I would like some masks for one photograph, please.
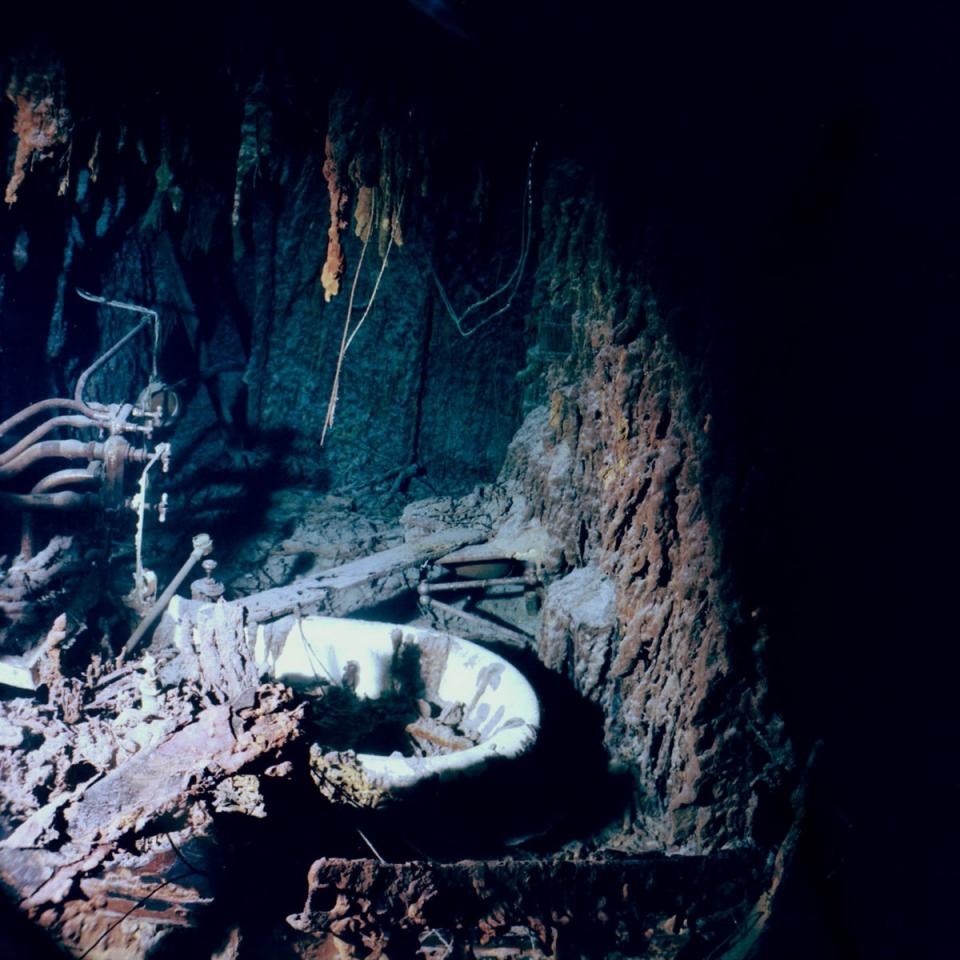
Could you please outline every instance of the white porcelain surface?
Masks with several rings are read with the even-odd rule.
[[[374,699],[390,688],[394,643],[391,634],[400,629],[406,641],[420,646],[423,651],[446,647],[446,664],[436,691],[442,701],[464,703],[467,711],[463,724],[479,731],[479,743],[467,749],[426,757],[357,753],[357,760],[372,783],[388,791],[406,788],[430,776],[446,777],[479,773],[493,757],[515,758],[528,751],[535,741],[541,720],[537,696],[524,676],[506,660],[485,648],[452,635],[424,629],[377,622],[315,616],[302,618],[288,633],[278,653],[269,655],[263,627],[258,630],[255,655],[261,673],[306,691],[320,681],[340,684],[348,661],[358,664],[356,695]]]

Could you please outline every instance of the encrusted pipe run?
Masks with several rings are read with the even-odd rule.
[[[41,459],[52,458],[102,460],[104,455],[104,444],[96,441],[86,442],[75,440],[60,440],[58,441],[44,441],[34,444],[8,463],[0,467],[0,478],[16,476]]]
[[[52,430],[63,427],[70,427],[80,429],[99,426],[103,424],[84,415],[65,415],[51,418],[38,426],[9,449],[0,454],[0,466],[9,463]]]
[[[66,409],[78,411],[88,416],[96,414],[96,410],[81,401],[65,398],[50,398],[32,404],[0,423],[0,437],[13,428],[39,414],[46,411],[60,409]]]
[[[76,387],[74,397],[75,401],[86,407],[83,395],[86,383],[90,376],[110,359],[142,330],[155,321],[156,314],[150,310],[151,316],[142,320],[100,357],[80,375]]]
[[[91,463],[88,467],[80,469],[64,469],[50,474],[42,479],[32,488],[31,493],[36,494],[45,493],[55,488],[72,484],[85,484],[95,482],[100,479],[101,469],[99,463]]]
[[[147,461],[150,455],[148,451],[134,448],[121,438],[110,438],[120,441],[109,446],[110,442],[102,443],[94,441],[86,442],[75,440],[43,441],[33,445],[8,463],[0,467],[0,478],[16,476],[39,460],[49,458],[105,460],[108,453],[120,451],[120,458],[127,462],[143,463]]]
[[[93,494],[86,494],[73,491],[60,491],[55,493],[19,493],[0,492],[0,502],[11,504],[32,509],[78,509],[95,507],[98,503],[98,498]]]

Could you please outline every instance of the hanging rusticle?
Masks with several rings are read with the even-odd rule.
[[[267,95],[267,85],[262,73],[251,86],[244,98],[243,115],[240,134],[240,144],[237,156],[235,183],[231,216],[231,224],[235,229],[240,223],[240,211],[245,192],[249,190],[261,172],[261,165],[265,164],[270,155],[273,129],[273,117]]]
[[[321,271],[321,282],[324,292],[324,301],[329,302],[340,290],[340,280],[344,267],[344,259],[340,239],[340,231],[347,226],[345,213],[349,198],[349,194],[342,184],[333,140],[328,133],[325,143],[325,161],[323,167],[323,175],[326,181],[329,194],[329,206],[330,220],[326,258]]]
[[[40,68],[25,67],[15,72],[7,89],[6,96],[16,107],[13,130],[17,137],[17,143],[12,172],[5,191],[5,201],[9,206],[16,202],[19,190],[27,174],[37,161],[59,157],[68,164],[73,125],[71,114],[65,105],[65,85],[62,68],[57,64],[47,64]],[[61,181],[61,192],[65,191],[64,179],[69,183],[69,170]]]
[[[345,262],[340,233],[349,226],[348,207],[355,191],[357,198],[355,210],[357,236],[366,242],[373,222],[377,200],[372,189],[378,175],[379,158],[376,142],[364,132],[371,129],[370,103],[358,99],[349,90],[341,89],[334,94],[329,104],[327,129],[325,137],[323,174],[329,195],[329,222],[326,254],[320,277],[326,303],[339,293]]]

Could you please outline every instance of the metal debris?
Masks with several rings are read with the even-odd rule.
[[[333,937],[358,950],[357,956],[416,956],[448,960],[470,957],[527,958],[550,960],[560,956],[634,956],[641,949],[647,957],[676,957],[689,943],[693,934],[692,919],[733,929],[734,917],[723,913],[742,901],[744,877],[749,875],[747,857],[730,853],[707,858],[653,856],[630,860],[576,861],[559,859],[386,863],[375,860],[320,859],[310,867],[309,888],[304,910],[287,918],[288,925],[300,935],[293,945],[301,957]]]

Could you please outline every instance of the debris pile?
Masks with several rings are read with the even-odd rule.
[[[215,817],[226,812],[265,816],[258,778],[269,768],[275,771],[301,734],[303,707],[294,705],[291,691],[279,685],[260,683],[230,621],[227,606],[221,603],[198,630],[193,673],[172,684],[161,681],[158,658],[148,651],[139,661],[113,668],[96,656],[81,676],[64,676],[59,650],[66,637],[66,617],[57,617],[37,662],[37,696],[0,700],[0,881],[28,916],[79,956],[95,948],[99,956],[142,957],[172,930],[194,924],[195,914],[213,895],[204,874],[206,857],[216,845]]]

